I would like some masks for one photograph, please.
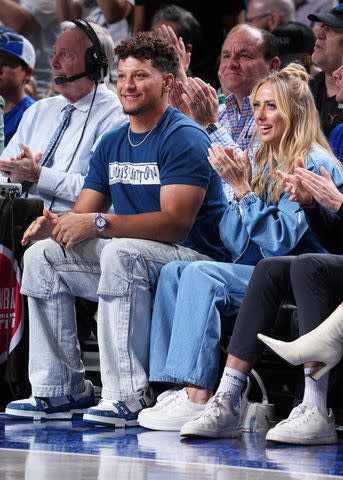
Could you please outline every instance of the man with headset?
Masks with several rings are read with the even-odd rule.
[[[102,81],[113,62],[114,52],[113,43],[107,31],[100,26],[80,20],[62,23],[62,32],[55,42],[55,54],[51,60],[52,74],[56,90],[60,95],[41,100],[30,107],[23,116],[16,133],[1,155],[0,169],[9,175],[11,182],[21,182],[25,191],[43,199],[45,207],[57,212],[61,212],[71,209],[80,193],[93,151],[96,143],[104,132],[127,121],[116,94],[108,89]]]
[[[130,122],[104,135],[92,158],[83,189],[72,212],[58,217],[47,210],[27,230],[23,238],[24,246],[31,238],[38,240],[25,253],[22,292],[28,295],[30,324],[30,349],[29,370],[33,396],[7,405],[6,414],[29,418],[69,418],[90,406],[83,419],[89,422],[115,426],[136,425],[139,411],[151,405],[154,400],[148,381],[150,324],[153,295],[161,267],[174,259],[193,261],[209,259],[228,260],[228,255],[220,241],[218,225],[226,203],[219,176],[211,169],[207,157],[210,141],[205,131],[196,123],[167,104],[178,66],[177,52],[172,45],[151,32],[143,32],[121,42],[115,51],[119,57],[117,91],[124,109],[129,115]],[[86,380],[77,339],[74,310],[75,295],[98,301],[97,325],[103,400],[95,407],[92,383]],[[106,213],[113,202],[115,214]]]

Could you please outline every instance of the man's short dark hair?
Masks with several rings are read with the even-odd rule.
[[[265,30],[261,29],[262,38],[263,42],[264,58],[267,62],[268,61],[279,55],[279,42],[278,40],[272,33]]]
[[[185,44],[191,44],[196,46],[200,42],[201,36],[201,29],[198,21],[191,12],[175,4],[169,4],[156,11],[151,22],[151,26],[153,26],[157,23],[160,22],[164,23],[166,21],[172,22],[176,24],[178,28],[176,35],[182,37]]]
[[[131,56],[137,59],[145,59],[150,60],[153,67],[163,73],[172,73],[176,77],[179,63],[176,50],[173,45],[161,38],[155,32],[141,32],[133,36],[125,39],[115,48],[115,54],[119,56],[119,60],[127,59],[130,55]]]

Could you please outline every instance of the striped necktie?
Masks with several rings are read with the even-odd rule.
[[[74,105],[68,104],[64,109],[64,114],[62,120],[60,124],[56,129],[45,151],[41,161],[41,166],[51,167],[53,165],[55,152],[63,136],[65,131],[69,125],[72,113],[76,108]]]

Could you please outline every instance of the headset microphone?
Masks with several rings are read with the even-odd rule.
[[[83,72],[73,76],[67,77],[60,76],[55,78],[54,81],[56,85],[59,85],[74,81],[89,75],[89,72]]]

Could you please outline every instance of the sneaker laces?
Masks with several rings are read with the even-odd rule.
[[[294,419],[305,414],[307,410],[304,404],[300,403],[298,406],[293,409],[288,418],[288,420]]]
[[[185,394],[187,399],[186,387],[180,390],[176,390],[175,392],[170,391],[166,391],[171,392],[161,398],[163,404],[166,403],[165,407],[167,411],[168,410],[175,407],[175,406],[180,404],[185,400]]]
[[[279,422],[278,425],[288,423],[299,417],[300,417],[305,414],[306,408],[304,405],[305,404],[300,404],[292,410],[288,418],[285,419]]]
[[[321,418],[325,418],[323,414],[318,407],[314,406],[313,405],[310,409],[309,405],[306,409],[306,406],[304,409],[304,413],[301,419],[298,420],[300,420],[299,424],[308,423],[308,422],[312,422],[313,420],[318,423],[318,419]]]
[[[199,418],[200,417],[204,418],[205,417],[218,417],[220,414],[220,408],[219,404],[222,402],[224,397],[227,396],[231,398],[229,394],[226,392],[222,392],[215,394],[207,403],[203,412],[200,413],[195,419]]]
[[[303,404],[299,404],[291,413],[289,417],[281,423],[297,420],[299,426],[305,423],[307,423],[313,420],[313,417],[315,420],[317,416],[314,411],[313,407],[307,406]],[[318,411],[319,413],[319,408]]]

